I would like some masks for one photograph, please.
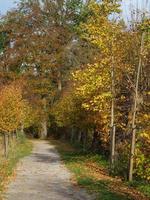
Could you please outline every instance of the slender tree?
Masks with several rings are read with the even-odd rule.
[[[112,55],[112,60],[111,75],[111,92],[112,96],[111,105],[111,121],[110,125],[111,129],[111,135],[110,133],[111,137],[110,142],[111,142],[110,149],[111,147],[110,154],[110,166],[112,173],[114,169],[115,157],[115,138],[116,132],[115,128],[116,130],[115,125],[115,112],[114,114],[115,110],[115,76],[114,72],[115,74],[114,63],[114,58]]]
[[[143,32],[141,38],[141,43],[140,50],[139,61],[137,71],[136,82],[135,86],[134,103],[133,108],[132,125],[132,134],[131,143],[130,158],[129,175],[129,181],[132,181],[133,179],[133,171],[134,159],[135,151],[136,135],[136,118],[138,102],[139,95],[138,91],[139,87],[139,81],[140,75],[142,64],[143,54],[144,48],[144,44],[145,32]]]

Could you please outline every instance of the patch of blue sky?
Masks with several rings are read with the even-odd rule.
[[[20,1],[18,0],[0,0],[0,14],[3,14],[1,15],[6,14],[6,12],[10,10],[11,9],[16,7],[16,3]]]
[[[122,15],[125,20],[126,21],[130,21],[131,19],[133,20],[137,20],[139,19],[141,14],[144,13],[146,13],[144,14],[150,17],[150,0],[122,0]],[[137,12],[134,12],[135,11]]]

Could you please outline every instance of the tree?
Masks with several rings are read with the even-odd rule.
[[[1,89],[0,94],[0,133],[1,131],[4,135],[5,151],[6,158],[8,154],[8,142],[7,135],[9,135],[13,133],[16,129],[21,128],[21,125],[25,123],[29,113],[29,112],[26,111],[29,110],[29,106],[25,100],[23,100],[22,95],[21,88],[18,87],[14,85],[8,85]]]
[[[99,65],[103,65],[102,67],[108,68],[107,69],[107,73],[100,78],[103,80],[104,76],[108,76],[109,81],[105,83],[104,79],[102,84],[104,89],[103,90],[105,91],[107,86],[111,85],[111,91],[109,87],[108,93],[110,94],[108,96],[104,93],[103,99],[104,98],[110,96],[111,98],[111,120],[110,125],[111,129],[110,133],[111,137],[110,143],[111,141],[110,160],[111,167],[113,170],[114,166],[115,152],[115,127],[114,120],[115,122],[114,107],[114,103],[116,94],[115,91],[115,80],[114,73],[118,71],[114,68],[118,68],[122,65],[120,61],[123,56],[119,52],[119,46],[115,40],[121,36],[118,35],[122,35],[120,25],[118,24],[114,21],[110,21],[109,19],[109,15],[114,13],[119,12],[119,5],[117,1],[111,2],[107,1],[103,1],[101,4],[95,3],[91,3],[90,7],[93,13],[93,14],[89,19],[87,23],[81,25],[83,31],[83,37],[95,45],[100,49],[101,59],[98,64]],[[96,76],[97,75],[94,75],[93,82],[96,80],[94,80]],[[102,98],[101,100],[99,99],[102,103]],[[99,88],[99,92],[101,91]],[[118,65],[117,67],[115,66]],[[111,79],[111,84],[110,82]]]
[[[146,34],[145,31],[145,26],[141,36],[141,40],[140,49],[139,60],[137,70],[136,76],[135,91],[133,107],[132,125],[132,136],[131,143],[130,158],[129,175],[129,181],[132,181],[133,179],[133,169],[135,153],[136,134],[136,118],[138,106],[139,97],[139,93],[138,91],[139,89],[140,75],[143,63],[144,51],[144,42]]]
[[[48,118],[46,110],[47,110],[49,105],[52,106],[54,101],[59,98],[59,96],[65,83],[65,79],[66,75],[72,66],[73,54],[70,57],[70,49],[73,45],[74,36],[76,35],[73,31],[75,26],[85,17],[80,18],[81,13],[85,4],[84,1],[79,0],[78,2],[71,0],[66,1],[62,0],[63,1],[43,1],[42,6],[40,1],[21,1],[16,10],[11,12],[5,16],[2,20],[1,32],[5,32],[7,36],[7,42],[4,53],[0,55],[2,61],[0,65],[1,70],[5,73],[12,74],[12,80],[14,75],[19,74],[19,76],[25,76],[29,82],[30,86],[32,89],[32,96],[36,97],[38,103],[41,103],[40,107],[43,111],[43,119],[41,119],[41,126],[45,126],[43,130],[45,130],[43,135],[40,136],[45,137],[47,130]]]

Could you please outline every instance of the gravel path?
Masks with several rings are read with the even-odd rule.
[[[86,191],[73,185],[71,182],[71,175],[69,171],[65,167],[60,160],[60,157],[53,145],[49,145],[48,141],[33,141],[34,146],[33,151],[31,155],[23,159],[18,166],[17,171],[17,175],[14,181],[8,185],[8,189],[5,195],[5,200],[92,200],[93,198],[86,193]]]

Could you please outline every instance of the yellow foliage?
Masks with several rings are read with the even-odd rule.
[[[8,85],[10,86],[5,86],[0,92],[0,131],[6,133],[10,133],[15,130],[19,127],[21,126],[21,124],[25,122],[26,117],[29,113],[29,108],[26,101],[22,99],[22,95],[21,88],[17,87],[14,85]]]

